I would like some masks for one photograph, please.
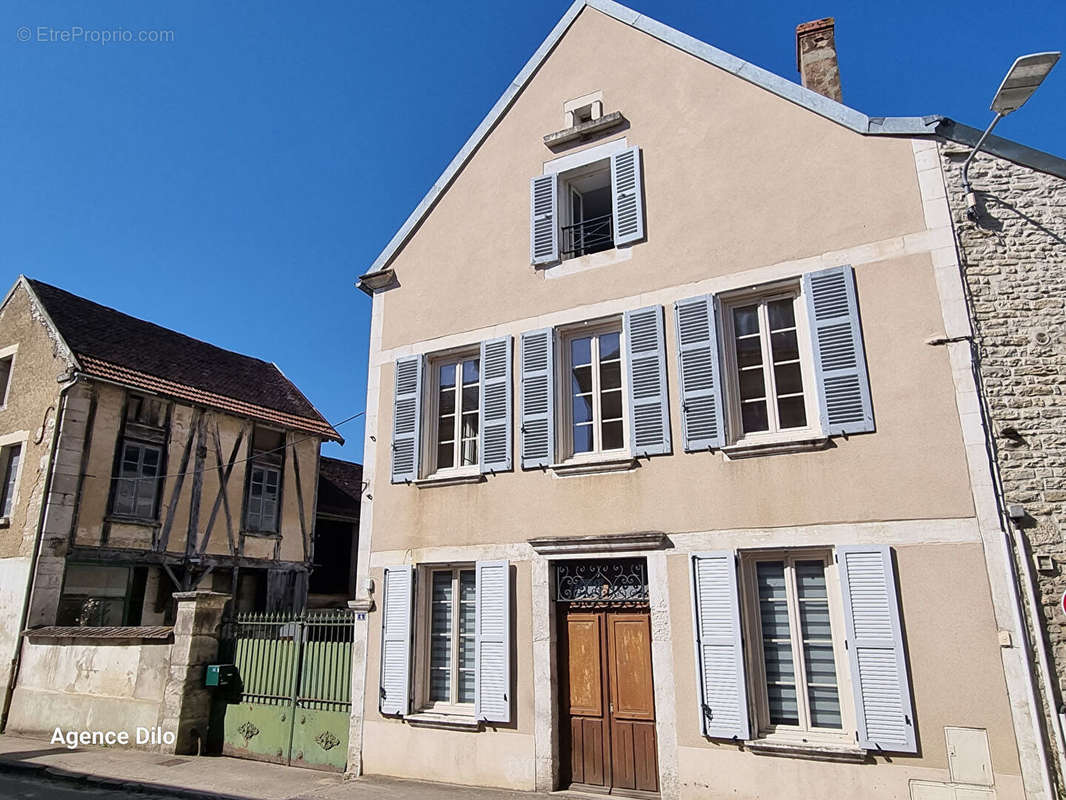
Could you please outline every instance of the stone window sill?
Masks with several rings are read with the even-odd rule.
[[[240,530],[241,535],[258,538],[273,539],[278,539],[282,538],[280,532]]]
[[[723,447],[722,452],[730,460],[761,456],[814,451],[825,449],[829,446],[829,437],[825,436],[810,437],[761,441],[755,440],[745,441]]]
[[[829,743],[797,742],[763,739],[745,741],[745,747],[755,754],[803,758],[812,760],[854,763],[860,763],[866,760],[868,754],[866,749],[851,745]]]
[[[413,726],[424,727],[476,731],[480,729],[480,722],[472,716],[453,714],[447,714],[424,711],[404,716],[404,720]]]
[[[596,119],[577,124],[569,128],[545,135],[543,139],[545,145],[550,148],[558,147],[564,144],[595,135],[601,135],[614,128],[625,124],[626,120],[621,112],[615,111],[604,115]]]
[[[161,523],[155,519],[148,519],[118,514],[111,514],[106,517],[106,521],[117,524],[130,525],[134,525],[153,528],[157,528],[161,527]]]
[[[637,468],[638,464],[637,459],[631,456],[626,456],[622,458],[612,458],[582,461],[563,462],[550,465],[549,469],[558,477],[569,477],[624,472],[630,471]]]
[[[448,486],[479,483],[486,481],[485,475],[479,473],[472,473],[440,474],[418,479],[413,482],[415,486],[421,489],[442,486]]]

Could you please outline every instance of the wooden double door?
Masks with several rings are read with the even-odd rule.
[[[585,608],[574,605],[561,608],[560,676],[565,684],[561,693],[563,721],[563,764],[569,766],[569,782],[576,788],[619,794],[657,793],[659,788],[651,650],[650,616],[646,608]]]

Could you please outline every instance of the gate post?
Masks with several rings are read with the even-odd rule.
[[[374,608],[373,598],[361,598],[348,603],[348,607],[354,611],[351,682],[351,716],[346,774],[354,778],[363,774],[362,763],[362,738],[365,701],[366,667],[366,654],[368,631],[368,616]]]
[[[206,739],[211,707],[211,693],[203,684],[206,665],[217,660],[222,613],[229,595],[205,590],[195,590],[172,595],[178,603],[170,665],[160,722],[163,733],[171,732],[175,735],[174,743],[161,745],[162,752],[178,754],[197,754]]]

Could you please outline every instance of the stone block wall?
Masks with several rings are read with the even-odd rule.
[[[981,380],[988,407],[1005,504],[1023,504],[1026,514],[1021,523],[1041,607],[1041,623],[1055,676],[1058,709],[1066,695],[1066,617],[1060,605],[1066,588],[1066,180],[983,153],[976,155],[968,175],[978,197],[979,221],[968,220],[960,171],[970,148],[941,142],[940,152],[973,321]]]

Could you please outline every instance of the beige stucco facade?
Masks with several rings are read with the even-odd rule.
[[[954,797],[959,769],[949,764],[948,728],[976,729],[987,734],[991,780],[972,797],[1049,797],[1024,643],[996,513],[967,349],[944,341],[968,327],[951,226],[934,144],[916,138],[863,136],[591,7],[584,7],[387,265],[396,281],[374,288],[364,473],[370,484],[361,515],[358,650],[365,651],[365,669],[352,676],[355,702],[349,770],[529,790],[561,789],[558,638],[551,577],[554,561],[564,558],[642,557],[648,569],[660,788],[663,797]],[[798,750],[773,755],[701,734],[690,561],[695,552],[887,544],[894,560],[917,742],[916,754],[866,752],[859,763]],[[672,450],[619,471],[582,475],[559,469],[521,469],[518,456],[519,370],[512,373],[515,468],[466,483],[390,482],[396,360],[456,350],[509,334],[516,344],[523,332],[616,316],[651,305],[663,306]],[[833,438],[825,449],[732,458],[719,451],[683,453],[674,301],[768,284],[840,264],[853,265],[876,431]],[[384,568],[465,564],[505,558],[514,566],[511,722],[503,725],[433,725],[379,712]],[[622,140],[642,149],[645,237],[640,243],[543,267],[530,266],[530,183],[552,160]],[[603,112],[622,111],[628,125],[588,142],[550,151],[542,137],[563,127],[565,101],[602,91]],[[665,533],[667,545],[651,550],[614,549],[611,536],[649,531]],[[534,540],[573,542],[569,556]],[[411,656],[418,682],[418,641]],[[600,537],[586,546],[575,537]]]

